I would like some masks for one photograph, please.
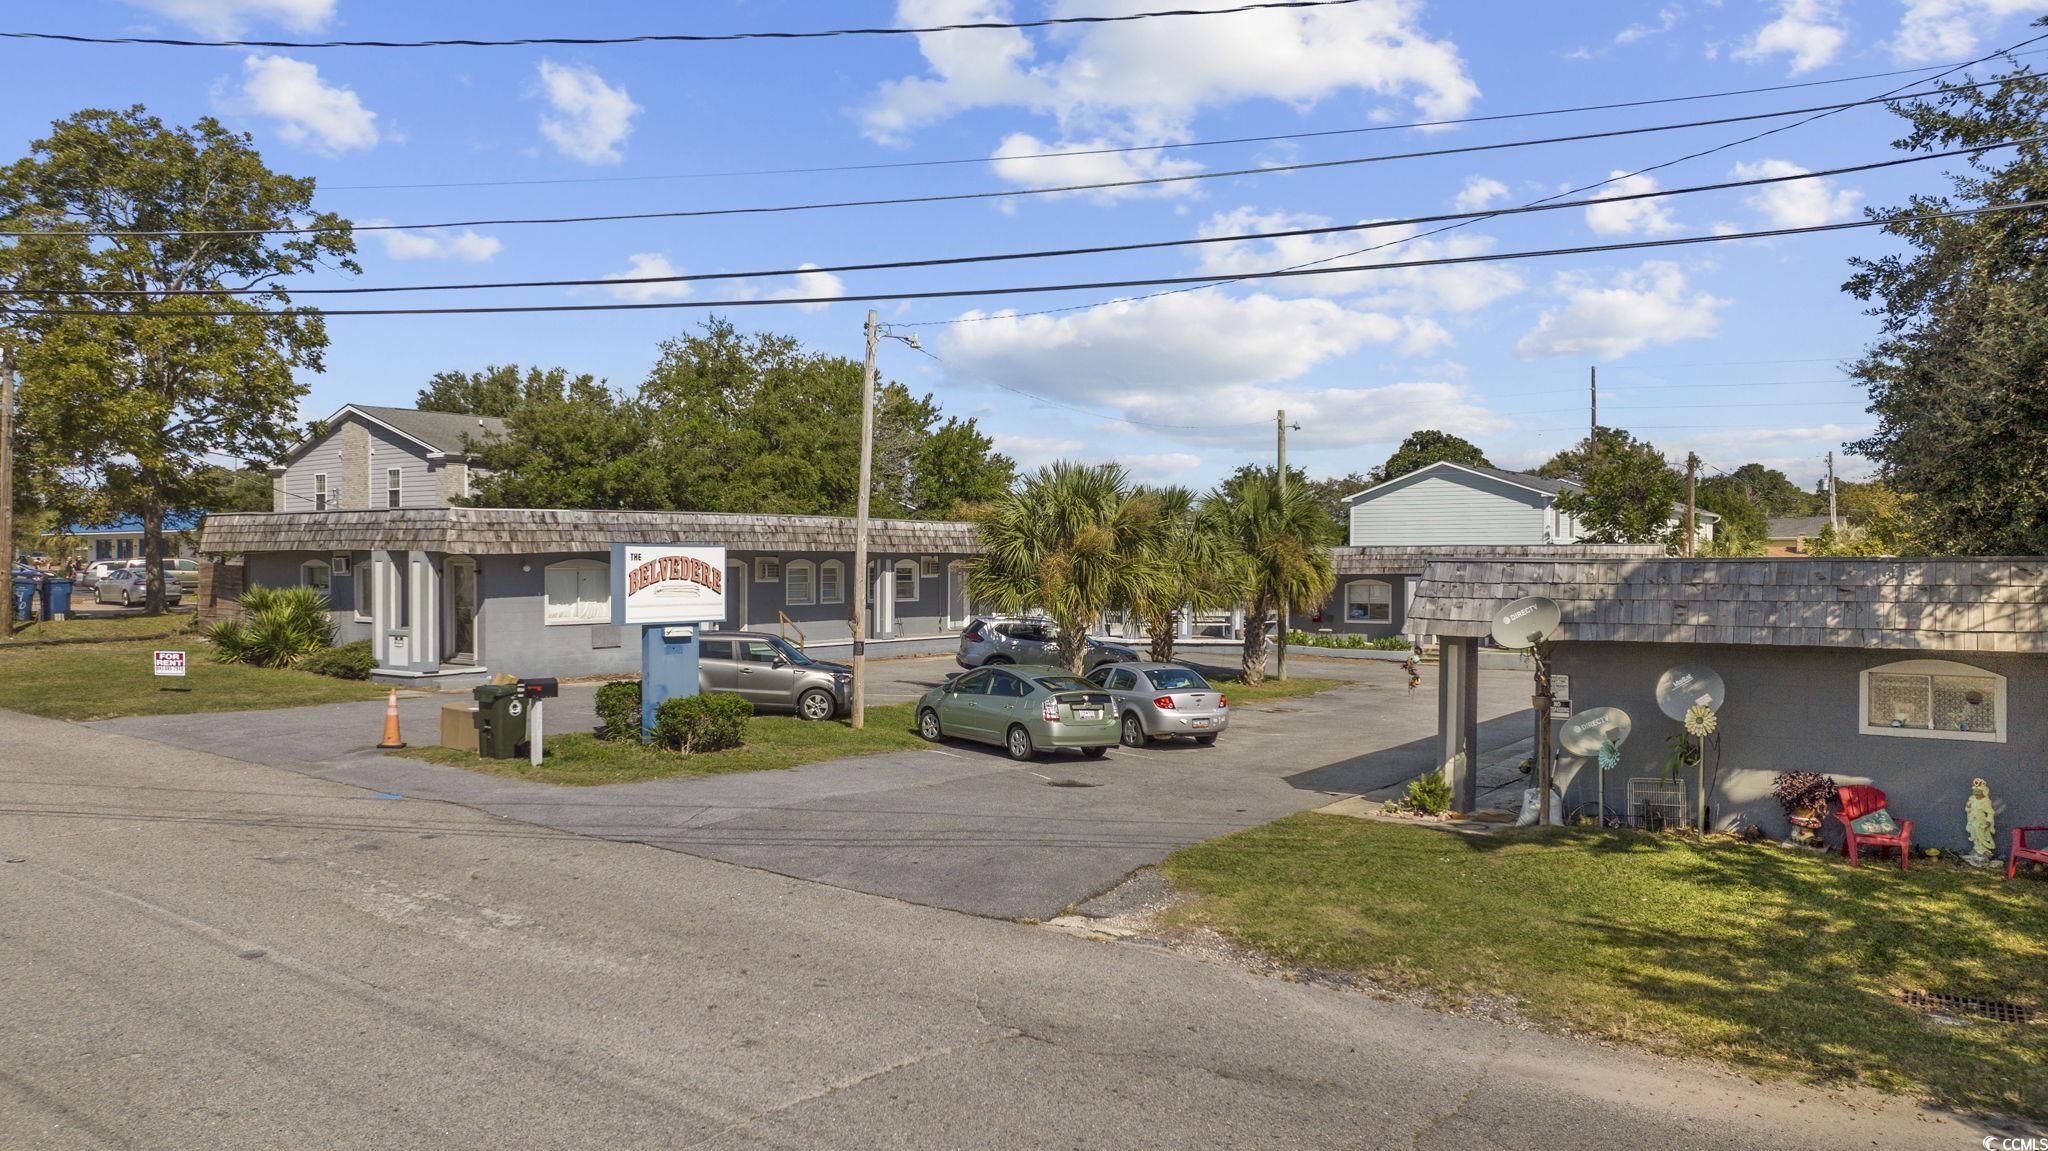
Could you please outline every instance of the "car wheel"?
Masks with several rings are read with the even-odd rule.
[[[1141,722],[1136,713],[1126,713],[1121,726],[1121,740],[1124,745],[1130,747],[1142,747],[1146,742],[1146,735]]]
[[[1085,757],[1091,759],[1101,759],[1107,752],[1109,748],[1103,747],[1088,747],[1082,749]]]
[[[923,739],[929,742],[937,742],[941,740],[943,734],[938,716],[935,710],[926,707],[918,715],[918,732]]]
[[[797,709],[800,717],[808,721],[821,721],[831,719],[836,711],[836,701],[831,694],[821,689],[812,689],[806,691],[800,696]]]
[[[1217,737],[1212,734],[1208,735],[1195,736],[1195,742],[1201,746],[1209,746],[1214,744]]]
[[[1024,761],[1030,760],[1034,754],[1034,749],[1029,732],[1022,725],[1013,725],[1008,732],[1006,742],[1007,751],[1013,760]]]

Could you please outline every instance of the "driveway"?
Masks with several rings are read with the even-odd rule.
[[[1294,672],[1351,681],[1323,694],[1234,710],[1231,730],[1212,747],[1176,744],[1117,750],[1092,762],[1072,753],[1019,765],[994,748],[955,743],[770,772],[656,781],[591,789],[554,787],[377,754],[369,748],[381,730],[383,704],[346,704],[279,711],[110,720],[92,726],[410,797],[441,800],[576,834],[639,842],[865,892],[997,918],[1047,918],[1110,887],[1180,846],[1357,794],[1387,794],[1432,765],[1437,700],[1429,684],[1411,693],[1397,664],[1301,660]],[[877,700],[910,698],[954,668],[946,658],[879,663]],[[594,687],[573,685],[549,705],[549,729],[589,728]],[[1498,717],[1526,700],[1526,677],[1499,671],[1481,681],[1481,708]],[[402,701],[403,729],[413,741],[430,741],[438,699]],[[1526,726],[1508,718],[1482,727],[1482,745],[1511,744]]]

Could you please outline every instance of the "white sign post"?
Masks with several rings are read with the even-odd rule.
[[[727,621],[726,551],[725,547],[627,544],[612,544],[612,623],[641,628],[642,665],[642,739],[651,733],[659,704],[667,699],[697,694],[699,685],[697,630]]]
[[[153,652],[153,675],[160,677],[186,677],[186,655],[185,651],[173,651],[159,650]]]

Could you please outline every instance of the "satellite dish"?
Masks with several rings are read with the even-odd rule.
[[[1717,712],[1726,699],[1725,683],[1719,674],[1704,666],[1687,664],[1676,666],[1666,671],[1658,680],[1655,693],[1659,709],[1670,718],[1682,721],[1687,711],[1702,703],[1712,712]]]
[[[1526,649],[1548,638],[1561,623],[1561,609],[1556,602],[1546,597],[1533,596],[1515,600],[1501,609],[1494,615],[1491,626],[1491,636],[1501,647],[1512,649]]]
[[[1632,728],[1631,719],[1624,710],[1613,707],[1600,707],[1586,710],[1572,717],[1562,725],[1559,738],[1561,748],[1573,756],[1593,757],[1598,755],[1603,744],[1611,743],[1618,748],[1628,737]]]

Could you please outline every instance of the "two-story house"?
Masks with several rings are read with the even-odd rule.
[[[320,433],[308,438],[269,470],[273,483],[273,512],[382,508],[444,507],[474,494],[474,481],[484,473],[474,470],[474,449],[504,435],[504,421],[499,418],[350,403],[319,425]]]

